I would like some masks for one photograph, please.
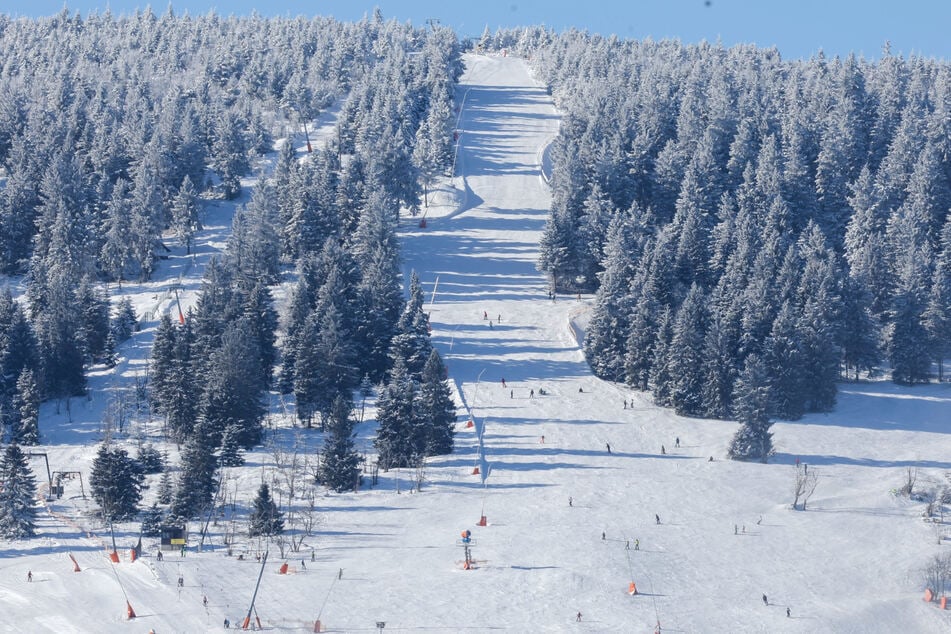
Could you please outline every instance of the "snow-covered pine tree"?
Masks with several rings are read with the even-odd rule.
[[[417,274],[414,270],[411,276],[409,297],[397,324],[397,332],[392,341],[390,355],[391,360],[395,363],[396,359],[402,360],[410,377],[415,378],[419,377],[432,349],[432,344],[430,340],[428,317],[423,309],[424,300],[421,285]]]
[[[380,467],[385,471],[395,467],[413,466],[418,458],[413,441],[413,432],[415,428],[414,403],[416,396],[416,386],[406,370],[405,364],[401,358],[396,358],[389,379],[377,400],[377,417],[378,429],[374,445],[378,451]]]
[[[40,395],[33,371],[25,367],[17,380],[16,391],[12,403],[18,414],[18,423],[16,428],[13,432],[13,441],[22,445],[35,445],[39,443],[39,415]]]
[[[116,344],[120,344],[129,339],[136,330],[138,326],[138,320],[130,299],[128,296],[124,296],[118,300],[115,306],[115,314],[110,323],[110,329]]]
[[[697,416],[703,413],[702,387],[705,372],[704,347],[708,318],[706,307],[707,296],[697,284],[693,284],[678,312],[672,328],[672,338],[670,342],[669,361],[672,381],[671,402],[679,414],[690,416]]]
[[[195,231],[201,226],[199,215],[200,209],[198,199],[198,194],[190,177],[186,174],[181,185],[171,205],[171,225],[180,242],[186,247],[186,254],[190,254]]]
[[[249,536],[253,537],[260,536],[270,536],[279,534],[284,531],[284,525],[283,514],[277,507],[271,496],[269,486],[265,483],[261,483],[255,498],[252,503],[252,510],[249,517]]]
[[[734,413],[740,425],[729,446],[728,455],[733,460],[757,460],[765,463],[773,453],[772,434],[769,429],[772,424],[769,420],[769,410],[771,398],[767,369],[761,358],[752,354],[746,361],[744,369],[736,383],[733,398]]]
[[[163,510],[154,503],[143,512],[140,530],[142,536],[151,537],[158,537],[161,533],[161,528],[165,521]]]
[[[168,466],[167,465],[160,478],[157,493],[157,502],[166,506],[172,502],[174,491],[172,476]]]
[[[129,456],[126,450],[103,443],[100,447],[94,460],[89,480],[91,497],[99,504],[103,518],[110,523],[130,519],[138,512],[138,505],[141,498],[141,490],[144,483],[144,476],[137,461]]]
[[[627,214],[618,214],[611,221],[604,250],[603,272],[599,274],[600,285],[597,292],[595,305],[584,339],[585,355],[594,373],[603,379],[621,382],[625,377],[625,346],[630,333],[630,320],[631,312],[629,291],[635,272],[635,259],[640,253],[640,245],[634,230],[634,225]]]
[[[453,402],[447,379],[447,370],[438,352],[433,348],[424,368],[416,397],[415,415],[427,432],[421,444],[424,455],[429,456],[449,454],[453,451],[454,437],[454,428],[457,418],[455,402]]]
[[[203,417],[199,417],[192,432],[185,441],[181,453],[180,471],[170,509],[171,516],[183,520],[197,516],[211,504],[218,486],[217,473],[217,459],[214,453],[217,442],[210,432],[208,423]]]
[[[240,435],[240,428],[235,424],[227,424],[222,432],[220,448],[218,456],[218,464],[222,467],[232,467],[244,465],[245,461],[238,439]]]
[[[655,404],[663,406],[671,406],[674,383],[670,362],[671,342],[673,335],[673,316],[669,306],[665,306],[659,316],[655,343],[652,357],[649,383]]]
[[[321,454],[321,460],[316,481],[334,491],[341,492],[354,490],[358,485],[360,469],[359,467],[360,455],[355,451],[353,439],[353,424],[351,420],[352,404],[344,394],[338,394],[326,423],[328,433]]]
[[[21,539],[35,536],[36,502],[36,480],[28,464],[26,455],[16,443],[7,446],[0,461],[0,498],[0,536],[9,539]]]

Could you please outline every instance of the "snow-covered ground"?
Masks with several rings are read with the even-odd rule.
[[[456,177],[442,187],[422,229],[417,219],[404,225],[405,269],[417,271],[428,294],[434,340],[461,395],[457,451],[429,462],[422,492],[409,493],[413,473],[392,471],[358,493],[319,495],[321,523],[282,576],[276,547],[272,545],[255,606],[263,627],[277,631],[312,631],[318,617],[326,631],[383,632],[653,632],[659,621],[663,632],[943,632],[951,630],[949,615],[922,601],[924,565],[950,546],[937,544],[949,527],[921,521],[922,504],[894,495],[910,467],[918,469],[919,487],[940,484],[951,467],[951,447],[945,426],[951,412],[951,391],[942,384],[903,390],[887,383],[842,384],[836,411],[774,426],[777,455],[769,465],[730,462],[723,457],[735,423],[683,418],[651,405],[647,396],[593,378],[582,358],[573,321],[590,306],[591,297],[548,297],[546,279],[534,268],[550,195],[539,173],[542,150],[558,129],[558,113],[520,59],[470,55],[460,95],[465,94]],[[75,480],[42,516],[38,539],[0,545],[0,632],[220,632],[224,617],[238,623],[247,611],[259,567],[252,556],[261,545],[242,540],[231,557],[222,542],[230,524],[213,523],[200,553],[194,547],[201,527],[194,523],[188,555],[155,560],[154,540],[145,540],[146,556],[131,564],[126,555],[138,525],[123,525],[117,536],[124,557],[118,565],[105,558],[109,533],[90,517]],[[132,402],[131,379],[143,371],[154,322],[125,347],[118,372],[93,376],[91,400],[43,406],[41,425],[53,470],[88,470],[108,400],[119,392]],[[193,300],[206,258],[224,243],[231,211],[223,205],[212,211],[194,263],[178,255],[162,265],[161,280],[148,286],[124,285],[142,310],[173,309],[162,293],[181,276],[183,305]],[[274,474],[274,451],[263,449],[250,453],[247,466],[226,473],[227,489],[246,505],[258,483]],[[315,450],[320,432],[294,429],[275,412],[268,443]],[[806,512],[790,510],[796,459],[821,476]],[[475,570],[464,570],[460,532],[472,530]],[[360,447],[371,447],[372,422],[359,425]],[[75,555],[83,571],[75,574],[66,553]],[[138,616],[127,621],[126,599]],[[132,425],[138,433],[149,434],[150,426]]]

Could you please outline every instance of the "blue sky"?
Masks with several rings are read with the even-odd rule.
[[[479,36],[487,24],[491,28],[543,24],[558,31],[572,27],[627,38],[677,38],[684,42],[721,41],[727,46],[742,42],[777,47],[785,58],[805,58],[822,49],[828,57],[854,52],[872,60],[879,57],[885,40],[890,41],[894,54],[914,54],[951,60],[951,0],[708,0],[656,0],[427,0],[362,2],[358,0],[315,0],[308,2],[277,0],[238,0],[218,3],[205,0],[178,0],[171,3],[175,11],[199,14],[214,9],[221,15],[244,15],[255,9],[263,15],[329,15],[344,21],[358,20],[378,6],[385,17],[420,25],[433,18],[465,35]],[[156,13],[163,13],[169,4],[163,0],[151,3],[132,0],[70,0],[64,4],[72,11],[102,11],[109,7],[117,15],[150,5]],[[0,11],[10,15],[37,17],[54,14],[64,7],[63,0],[3,0]]]

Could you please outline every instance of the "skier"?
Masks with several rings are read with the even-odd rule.
[[[179,588],[183,587],[183,577],[179,575],[177,583]]]
[[[534,397],[534,389],[530,389],[530,399],[533,399]]]
[[[571,507],[573,506],[573,499],[571,496],[569,496],[569,501],[568,499],[569,507]]]
[[[343,570],[341,567],[338,572],[338,580],[341,579],[342,579]]]
[[[611,448],[610,443],[606,443],[606,445],[607,453],[611,454]]]
[[[661,454],[663,455],[667,454],[666,453],[664,445],[662,445],[661,450]]]
[[[655,519],[657,525],[658,523],[658,526],[661,522],[659,515],[660,514],[655,514]]]
[[[576,620],[577,622],[581,622],[582,618],[582,614],[580,611],[577,613]]]
[[[737,535],[738,533],[738,525],[736,524],[734,524],[734,535]]]
[[[634,549],[635,551],[639,551],[639,539],[635,539],[635,545]]]
[[[226,629],[230,629],[230,623],[229,619],[225,618],[224,617],[223,624],[224,628]]]
[[[766,594],[763,594],[762,597],[763,603],[768,606],[768,599]]]
[[[514,390],[511,390],[510,393],[510,398],[514,399]]]
[[[32,572],[30,571],[28,571],[27,578],[28,582],[32,582]]]
[[[484,311],[484,314],[483,319],[486,320],[488,319],[487,311]]]
[[[203,595],[203,606],[207,608],[208,602],[207,596]]]
[[[499,313],[498,318],[498,320],[497,320],[500,325],[501,321],[501,316]]]
[[[501,381],[502,387],[505,388],[506,386],[506,382],[503,376],[501,379]]]
[[[630,550],[630,540],[627,540],[625,546],[625,550]]]
[[[603,542],[606,538],[606,534],[603,530],[602,535],[602,540]]]
[[[680,440],[678,436],[675,440],[675,447],[678,448],[680,447]]]
[[[791,616],[791,610],[788,606],[786,609],[786,614],[787,618],[790,618]]]
[[[302,558],[301,563],[302,570],[306,570],[306,567],[305,562]]]
[[[311,551],[311,561],[314,562],[315,560],[315,553],[313,548]]]
[[[623,402],[623,407],[626,411],[627,407],[627,402],[626,398]]]
[[[163,561],[163,554],[161,550],[160,549],[157,553],[157,560],[159,561]]]

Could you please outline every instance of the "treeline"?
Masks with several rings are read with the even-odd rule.
[[[539,266],[560,290],[597,290],[596,306],[585,343],[586,356],[597,375],[651,391],[657,401],[690,416],[730,417],[738,411],[736,384],[742,374],[765,372],[770,416],[792,418],[834,406],[837,379],[889,366],[895,382],[919,384],[938,372],[951,344],[951,224],[951,66],[921,57],[900,58],[885,48],[879,61],[818,55],[807,61],[784,61],[775,50],[748,46],[686,45],[672,41],[626,41],[571,31],[560,35],[538,28],[484,35],[482,46],[510,48],[528,56],[565,115],[553,148],[553,204],[542,243]]]

